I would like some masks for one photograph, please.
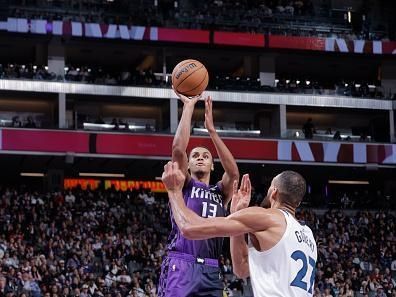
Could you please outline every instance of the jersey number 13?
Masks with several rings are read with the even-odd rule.
[[[201,216],[205,218],[212,217],[216,217],[217,211],[217,205],[212,203],[204,202],[202,202],[203,205],[202,210],[202,214]]]

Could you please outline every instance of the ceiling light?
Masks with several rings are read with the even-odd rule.
[[[79,176],[86,177],[108,177],[121,178],[125,178],[125,174],[107,173],[89,172],[81,172],[80,171]]]
[[[353,185],[367,185],[370,183],[367,181],[351,180],[329,180],[328,183],[331,184],[336,184]]]
[[[20,176],[29,177],[44,177],[44,173],[28,172],[22,172],[21,171]]]

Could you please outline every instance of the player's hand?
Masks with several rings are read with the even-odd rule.
[[[212,99],[209,95],[205,100],[205,120],[204,125],[206,129],[207,129],[209,133],[214,132],[216,131],[214,126],[213,119],[212,100]]]
[[[182,94],[178,93],[176,89],[175,89],[172,84],[172,88],[175,93],[184,104],[186,106],[194,106],[198,101],[202,99],[202,94],[196,96],[190,97],[188,97]]]
[[[233,213],[240,210],[248,207],[251,199],[251,183],[248,174],[244,174],[241,181],[241,185],[238,191],[238,181],[236,180],[234,181],[233,186],[233,192],[230,209],[231,213]]]
[[[179,168],[178,163],[176,162],[169,161],[164,167],[164,171],[162,175],[162,181],[164,184],[168,192],[175,191],[181,191],[183,187],[185,180],[185,176]]]

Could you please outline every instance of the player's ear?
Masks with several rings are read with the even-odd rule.
[[[278,189],[274,187],[272,192],[271,193],[271,197],[274,201],[275,200],[278,198],[278,193],[279,193]]]

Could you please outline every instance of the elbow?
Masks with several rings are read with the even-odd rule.
[[[237,169],[229,173],[230,178],[233,182],[235,180],[239,181],[240,177],[239,170]]]
[[[185,225],[180,228],[181,235],[185,238],[189,240],[193,240],[198,238],[195,237],[195,233],[192,227],[188,225]]]
[[[177,143],[173,143],[172,148],[172,155],[175,156],[183,156],[185,154],[185,150],[181,145]]]
[[[234,266],[233,272],[237,277],[241,279],[245,279],[245,278],[249,277],[250,273],[249,274],[249,269],[248,267],[244,268],[235,268]]]
[[[240,262],[235,263],[234,261],[233,263],[233,272],[238,278],[243,279],[244,279],[250,276],[248,257],[246,254],[246,258],[244,258],[240,259]]]

